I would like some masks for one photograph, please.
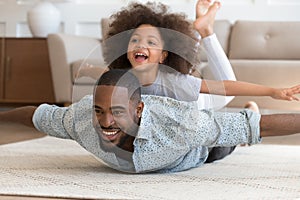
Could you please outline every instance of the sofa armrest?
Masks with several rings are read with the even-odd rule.
[[[55,34],[49,34],[47,39],[49,54],[51,70],[52,75],[55,98],[55,103],[68,103],[72,102],[72,86],[73,88],[72,79],[71,69],[70,67],[73,62],[80,60],[90,59],[97,60],[104,65],[103,57],[102,55],[101,40],[99,39],[81,36],[70,35],[61,33]]]

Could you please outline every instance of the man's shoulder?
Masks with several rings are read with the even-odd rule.
[[[86,108],[91,108],[93,104],[93,95],[87,95],[85,96],[77,102],[72,102],[74,103],[70,105],[72,106]]]
[[[167,105],[188,106],[193,106],[197,105],[197,101],[183,101],[179,100],[169,97],[164,96],[150,95],[142,95],[142,101],[147,105],[152,105],[156,103],[167,106]]]

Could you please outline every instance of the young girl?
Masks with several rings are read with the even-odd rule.
[[[194,71],[196,66],[200,65],[199,38],[196,37],[196,32],[201,35],[204,48],[207,54],[209,67],[214,75],[216,80],[236,80],[231,66],[226,56],[213,31],[214,20],[216,13],[221,4],[217,2],[211,5],[211,0],[199,0],[196,9],[197,17],[193,26],[186,16],[182,14],[170,13],[164,4],[149,3],[145,4],[133,3],[110,17],[111,22],[109,31],[104,41],[104,57],[110,68],[137,69],[138,76],[143,86],[143,93],[164,96],[172,97],[179,100],[193,101],[198,99],[200,108],[221,108],[231,101],[233,97],[219,97],[222,101],[216,105],[212,105],[210,96],[204,94],[200,94],[201,79],[197,78],[188,74]],[[80,69],[79,76],[91,76],[96,79],[102,71],[98,68],[90,65]],[[203,8],[209,10],[204,15],[202,12]],[[98,74],[95,70],[99,70]]]
[[[216,80],[236,80],[231,66],[226,56],[213,31],[214,18],[221,3],[217,2],[211,5],[211,0],[198,0],[196,7],[196,19],[193,26],[191,22],[182,14],[168,12],[168,7],[162,4],[150,3],[145,4],[133,3],[110,17],[111,22],[109,31],[104,41],[104,57],[110,68],[118,68],[129,69],[134,68],[137,76],[144,87],[142,89],[143,94],[149,94],[172,97],[178,100],[193,101],[198,100],[200,108],[214,108],[210,103],[210,97],[200,94],[201,79],[188,74],[194,70],[194,67],[200,64],[199,40],[196,36],[196,32],[201,35],[204,46],[207,53],[209,66],[214,75]],[[227,99],[220,107],[225,106],[233,97],[226,97]],[[203,8],[209,10],[205,13],[202,13]]]
[[[169,13],[167,8],[164,4],[149,3],[145,4],[133,3],[110,17],[111,22],[109,31],[104,41],[104,58],[111,69],[116,68],[131,69],[137,76],[143,88],[144,94],[149,94],[173,97],[179,100],[185,100],[194,101],[198,99],[199,93],[223,95],[256,96],[270,96],[276,99],[294,100],[298,100],[297,97],[289,95],[290,91],[298,89],[298,86],[286,89],[277,90],[276,94],[273,94],[273,88],[243,82],[239,82],[239,87],[233,87],[235,81],[223,81],[202,80],[188,74],[194,65],[200,62],[199,58],[200,52],[196,51],[197,41],[193,27],[197,30],[202,37],[204,44],[208,43],[207,48],[211,62],[211,68],[215,69],[215,75],[220,77],[221,80],[226,76],[235,80],[229,61],[223,51],[219,49],[220,45],[212,46],[210,44],[218,44],[213,29],[214,18],[217,11],[220,6],[220,2],[215,2],[210,6],[211,0],[198,0],[196,7],[197,18],[194,22],[194,26],[187,20],[185,15],[179,14]],[[203,8],[207,8],[207,12],[203,14]],[[100,74],[94,74],[97,78]],[[225,73],[217,73],[222,71]]]

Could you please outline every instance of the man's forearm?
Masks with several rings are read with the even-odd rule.
[[[26,106],[24,107],[16,108],[8,111],[4,111],[0,112],[0,123],[3,122],[9,122],[22,124],[30,127],[34,127],[32,120],[33,115],[37,107],[33,106]]]

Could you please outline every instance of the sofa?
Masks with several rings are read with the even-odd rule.
[[[300,84],[300,42],[299,38],[300,32],[300,22],[281,22],[247,21],[239,20],[234,23],[224,20],[216,20],[214,28],[217,36],[223,48],[231,63],[236,76],[237,80],[260,84],[273,87],[278,87],[282,88]],[[55,97],[55,102],[66,104],[77,101],[86,94],[91,94],[93,91],[93,85],[95,81],[87,77],[76,78],[76,74],[79,68],[89,63],[103,68],[107,68],[102,56],[101,40],[102,36],[95,38],[71,35],[60,33],[54,34],[49,34],[47,39],[49,51],[50,63],[52,74]],[[241,108],[247,101],[252,100],[257,102],[260,108],[267,109],[300,111],[300,103],[295,101],[290,102],[279,100],[275,100],[269,97],[239,97],[234,98],[227,107]],[[202,56],[202,63],[196,67],[196,73],[193,74],[202,78],[213,79],[213,75],[210,73],[205,52],[201,50]],[[108,19],[101,19],[101,25],[102,35],[105,34],[108,28]]]

